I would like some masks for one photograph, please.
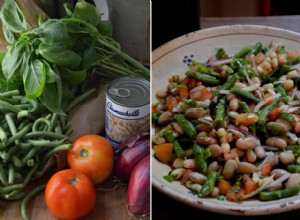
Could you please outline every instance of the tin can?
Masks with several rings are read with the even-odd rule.
[[[130,137],[139,133],[145,132],[150,130],[150,82],[142,78],[134,77],[121,77],[112,81],[108,87],[106,93],[106,116],[105,129],[106,137],[112,144],[115,151],[119,151],[118,150],[119,145]]]

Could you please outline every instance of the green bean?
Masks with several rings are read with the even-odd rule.
[[[64,133],[66,136],[70,136],[72,134],[73,130],[74,129],[70,126],[69,128],[64,131]]]
[[[23,136],[23,140],[34,138],[38,138],[41,137],[45,138],[62,139],[67,138],[67,136],[66,135],[58,134],[53,132],[47,131],[34,131],[36,132],[31,132],[26,134]]]
[[[15,190],[19,190],[24,188],[24,185],[22,184],[16,184],[8,186],[0,187],[0,195],[2,194],[9,193]]]
[[[68,137],[60,140],[53,141],[47,140],[36,140],[28,139],[27,142],[31,144],[32,144],[33,147],[55,147],[62,144],[63,143],[68,139]]]
[[[23,182],[22,184],[25,188],[31,179],[33,175],[37,170],[39,166],[40,162],[39,164],[39,159],[36,155],[35,161],[36,159],[36,163],[35,164],[30,170],[25,177]]]
[[[202,63],[197,62],[193,61],[192,64],[194,67],[195,65],[197,69],[197,73],[198,71],[199,73],[215,77],[218,79],[222,78],[221,77],[219,73],[215,72],[211,69],[207,67]]]
[[[11,159],[15,167],[19,168],[19,166],[20,168],[22,164],[20,159],[15,155],[12,155]]]
[[[18,105],[13,105],[5,101],[1,100],[0,101],[0,105],[2,109],[2,111],[6,110],[7,111],[17,113],[22,110],[22,109],[17,106]]]
[[[19,91],[17,90],[11,90],[9,91],[8,91],[0,93],[0,97],[2,98],[5,97],[10,97],[14,96],[19,95]]]
[[[49,158],[55,154],[59,153],[60,152],[70,150],[72,148],[72,144],[62,144],[64,145],[60,145],[52,149],[45,154],[43,158],[42,164],[46,163],[49,159]]]
[[[244,113],[251,113],[251,109],[250,111],[249,107],[246,102],[241,102],[240,100],[239,104],[241,108]]]
[[[215,59],[222,59],[226,54],[224,49],[223,48],[219,48],[216,53],[215,57],[217,58]]]
[[[7,152],[7,158],[2,161],[6,163],[11,157],[19,148],[19,146],[17,145],[13,145],[15,146],[10,147],[8,151]]]
[[[36,118],[30,113],[26,110],[23,110],[19,111],[17,115],[17,119],[19,120],[25,117],[31,119],[31,120],[35,120]]]
[[[5,145],[5,144],[7,140],[7,135],[5,131],[4,130],[0,124],[0,139],[4,145]]]
[[[226,100],[224,97],[220,99],[216,107],[216,115],[214,120],[214,124],[218,127],[223,127],[224,129],[225,125],[224,123],[225,119],[225,110],[226,104]]]
[[[17,133],[11,136],[7,141],[5,146],[7,146],[11,144],[16,141],[17,143],[17,140],[19,144],[20,143],[20,139],[31,130],[32,126],[32,123],[31,123],[27,125],[21,130]]]
[[[83,100],[87,98],[89,96],[97,90],[94,88],[92,89],[91,89],[81,95],[76,98],[66,107],[65,112],[68,112],[69,111],[75,106]]]
[[[188,77],[191,77],[204,83],[211,85],[218,85],[220,82],[220,80],[219,80],[214,77],[208,75],[202,74],[200,72],[189,70],[191,71],[187,71],[185,75]]]
[[[232,88],[230,87],[233,87],[238,78],[236,75],[234,75],[230,76],[225,83],[217,88],[217,90],[213,91],[213,95],[215,96],[219,96],[220,94],[220,90],[228,90]]]
[[[30,158],[32,159],[27,160],[26,164],[27,164],[28,167],[33,167],[35,163],[34,159]]]
[[[257,42],[251,51],[252,54],[256,55],[261,51],[263,46],[261,42]]]
[[[261,201],[267,201],[280,199],[288,197],[293,196],[299,193],[300,189],[300,185],[296,185],[294,186],[280,190],[270,192],[264,191],[259,193],[259,197]]]
[[[295,65],[300,63],[300,56],[297,56],[299,57],[293,58],[293,59],[288,61],[289,64],[291,65]]]
[[[250,92],[245,91],[237,87],[233,87],[232,89],[231,87],[231,91],[230,89],[231,93],[232,93],[239,96],[243,98],[249,99],[253,101],[258,102],[261,100],[255,96]]]
[[[60,124],[61,123],[57,123],[57,125],[55,127],[54,132],[58,134],[62,135],[62,130]]]
[[[0,151],[0,156],[5,162],[8,158],[8,156],[6,151]]]
[[[288,121],[288,122],[292,123],[296,122],[296,121],[295,117],[291,114],[287,113],[281,113],[280,115],[280,119],[281,118]]]
[[[174,117],[174,118],[180,125],[183,130],[189,137],[194,138],[197,136],[197,132],[196,129],[192,123],[186,118],[185,117],[183,114],[176,114]]]
[[[4,186],[8,185],[8,181],[6,175],[4,171],[4,169],[1,163],[0,164],[0,180]],[[1,188],[0,191],[1,193]]]
[[[197,168],[201,174],[202,173],[205,174],[207,170],[208,165],[206,160],[204,148],[199,145],[195,142],[193,145],[193,153],[196,163]]]
[[[210,172],[205,183],[203,185],[199,193],[198,192],[198,196],[199,198],[203,198],[211,194],[212,193],[216,183],[217,177],[217,172],[211,171],[213,172]]]
[[[21,199],[25,196],[25,192],[19,190],[15,190],[13,191],[8,194],[4,194],[4,199],[9,200],[19,200]]]
[[[173,148],[176,154],[179,158],[183,158],[185,156],[185,152],[182,148],[178,140],[177,141],[173,135],[172,131],[168,129],[166,129],[163,133],[163,137],[166,138],[167,141],[171,143],[173,143]]]
[[[5,114],[5,118],[8,124],[10,131],[12,135],[12,136],[17,134],[17,130],[13,119],[11,114],[9,113],[7,114]],[[18,140],[16,140],[16,144],[18,144],[21,142]]]
[[[242,58],[248,55],[252,50],[252,48],[250,47],[245,47],[243,48],[237,53],[233,55],[233,58]]]
[[[34,132],[35,132],[39,130],[38,127],[40,123],[44,123],[49,127],[47,128],[51,127],[51,123],[48,119],[44,118],[40,118],[36,120],[35,121],[33,125],[32,130]]]
[[[53,114],[51,120],[51,125],[52,126],[48,127],[47,131],[52,131],[54,128],[56,124],[56,122],[58,118],[58,114],[54,113]]]
[[[63,115],[59,115],[59,119],[61,127],[65,127],[66,125],[66,117]]]
[[[10,163],[8,166],[8,171],[9,169],[8,174],[8,184],[11,185],[14,183],[15,176],[14,173],[14,169],[13,164]]]
[[[28,216],[27,211],[27,204],[30,199],[35,196],[39,193],[45,190],[46,186],[46,184],[42,184],[44,185],[41,185],[35,188],[27,194],[26,195],[23,199],[21,203],[21,214],[24,220],[29,220],[32,219]]]
[[[21,142],[20,147],[22,149],[28,149],[32,147],[33,145],[31,143],[25,142],[27,143]]]
[[[292,164],[288,165],[287,166],[287,170],[291,173],[300,173],[300,165]]]
[[[271,111],[272,112],[280,103],[280,99],[277,99],[274,101],[269,105],[264,108],[258,115],[258,122],[256,122],[260,125],[265,125],[267,118],[267,117]]]
[[[32,159],[36,154],[38,150],[37,148],[31,148],[29,152],[22,158],[21,163],[21,167],[25,165],[26,164],[28,160]]]

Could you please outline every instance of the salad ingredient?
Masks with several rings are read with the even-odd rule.
[[[128,209],[132,214],[137,215],[145,215],[150,213],[150,155],[149,155],[145,157],[137,164],[132,173],[128,184]]]
[[[95,185],[99,184],[103,182],[109,178],[113,171],[114,161],[114,151],[112,146],[110,142],[105,138],[99,135],[92,134],[88,134],[78,138],[73,144],[73,148],[68,151],[67,159],[69,167],[75,170],[81,172],[86,175],[92,180]]]
[[[298,52],[287,52],[284,45],[272,43],[266,46],[259,42],[253,46],[247,46],[232,55],[226,53],[225,49],[219,49],[215,57],[211,57],[203,63],[192,60],[188,66],[188,70],[183,74],[170,77],[167,85],[156,94],[158,102],[152,104],[152,121],[155,133],[152,139],[155,159],[170,166],[171,170],[164,178],[167,182],[178,181],[197,194],[199,198],[210,197],[215,197],[219,194],[224,195],[228,201],[238,201],[253,198],[257,198],[263,201],[282,198],[298,194],[299,190],[293,187],[299,184],[299,175],[288,178],[294,173],[299,173],[299,116],[299,70],[295,64]],[[164,160],[159,159],[156,154],[159,145],[174,145]],[[287,172],[282,176],[278,176],[278,169]],[[206,176],[205,182],[200,182],[200,176]],[[274,193],[268,191],[280,190]],[[182,92],[183,87],[186,91]]]
[[[88,214],[94,207],[96,203],[96,191],[92,181],[87,176],[80,172],[72,169],[66,169],[58,172],[53,175],[48,182],[45,191],[45,201],[48,208],[53,214],[59,218],[66,219],[77,219],[82,217]]]
[[[18,82],[16,87],[25,93],[27,99],[35,101],[45,106],[49,111],[61,114],[65,113],[70,109],[66,108],[77,96],[85,93],[88,89],[87,82],[96,74],[100,75],[102,79],[111,80],[123,76],[138,76],[143,77],[149,80],[150,73],[147,68],[124,52],[122,50],[119,44],[111,37],[111,29],[104,31],[103,26],[108,27],[105,21],[101,21],[101,15],[94,5],[90,4],[83,0],[78,1],[73,9],[69,3],[64,4],[67,16],[60,19],[49,19],[45,21],[40,20],[38,26],[33,28],[27,26],[23,13],[18,6],[15,1],[5,0],[1,9],[0,18],[3,25],[4,36],[9,44],[7,48],[7,52],[2,54],[2,72],[1,79],[10,83]]]
[[[155,145],[154,148],[154,156],[161,162],[167,164],[170,160],[172,154],[173,148],[173,144],[171,143],[162,143],[164,144]]]
[[[137,164],[139,162],[146,156],[150,154],[150,136],[149,132],[147,132],[140,134],[136,135],[132,138],[130,138],[127,142],[123,143],[121,148],[124,150],[121,153],[118,157],[115,166],[115,173],[118,178],[122,181],[126,183],[128,183],[129,180],[133,170]]]
[[[33,190],[26,194],[26,195],[23,199],[21,205],[21,214],[24,220],[29,220],[32,219],[28,216],[27,211],[27,205],[30,199],[34,197],[36,195],[44,190],[45,190],[46,186],[46,184],[42,184],[44,185],[41,185],[33,189]]]
[[[24,96],[20,95],[18,90],[13,90],[0,93],[0,114],[3,118],[0,122],[0,143],[1,147],[0,158],[0,185],[2,189],[0,192],[0,197],[9,200],[22,198],[24,195],[24,190],[30,181],[34,178],[42,176],[46,170],[46,166],[50,158],[55,154],[66,151],[72,147],[68,142],[68,136],[73,129],[66,123],[66,117],[55,113],[44,113],[43,108],[39,105],[35,105],[27,100]]]

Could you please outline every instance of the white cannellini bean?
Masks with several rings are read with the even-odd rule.
[[[176,180],[180,179],[186,171],[186,169],[182,168],[176,168],[178,169],[174,169],[170,174],[170,176],[171,176]]]
[[[295,161],[295,156],[293,152],[291,151],[284,151],[279,154],[279,158],[280,162],[281,162],[286,165],[291,164]]]
[[[183,162],[183,167],[187,169],[191,169],[196,168],[196,163],[195,159],[191,158],[192,159],[185,159]]]
[[[285,186],[287,187],[285,188],[288,188],[299,185],[300,183],[300,174],[298,173],[293,173],[293,175],[292,173],[287,181]]]
[[[207,179],[208,178],[204,175],[200,173],[196,172],[193,172],[189,173],[189,179],[195,183],[201,184],[201,185],[205,183]]]
[[[234,160],[230,160],[226,161],[226,162],[224,166],[223,173],[224,178],[227,180],[231,179],[234,175],[236,171],[237,167],[237,162]]]
[[[173,163],[174,168],[183,168],[183,163],[184,159],[180,158],[176,158]]]

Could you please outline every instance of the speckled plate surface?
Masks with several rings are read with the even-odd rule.
[[[295,32],[271,27],[247,25],[236,25],[232,26],[224,26],[200,30],[177,38],[167,43],[153,51],[152,60],[152,101],[156,102],[155,93],[157,90],[166,86],[170,76],[183,73],[188,70],[187,64],[193,60],[204,62],[212,55],[215,54],[217,48],[223,47],[227,53],[233,53],[240,50],[245,46],[253,45],[259,41],[266,45],[272,41],[282,43],[286,46],[287,51],[300,51],[300,34]],[[300,208],[300,195],[284,199],[265,202],[261,202],[257,200],[244,201],[240,203],[236,203],[225,201],[221,201],[211,198],[200,199],[186,188],[177,182],[169,183],[163,177],[170,171],[170,167],[159,162],[152,156],[152,183],[155,188],[174,199],[191,206],[208,211],[236,215],[266,215],[284,212]]]

